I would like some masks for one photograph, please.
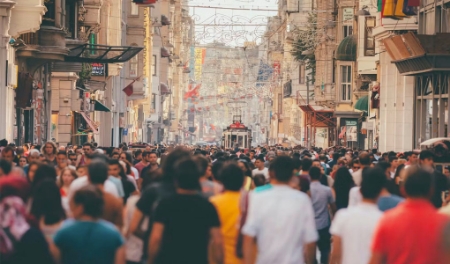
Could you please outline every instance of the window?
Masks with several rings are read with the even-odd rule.
[[[353,26],[351,25],[344,25],[343,28],[343,38],[347,37],[348,36],[353,34]]]
[[[156,109],[156,96],[157,96],[156,94],[152,94],[151,109],[157,110]]]
[[[152,75],[154,76],[158,75],[156,73],[157,68],[156,66],[157,60],[157,56],[155,55],[153,55],[152,64]]]
[[[133,2],[131,2],[131,15],[136,16],[140,15],[139,14],[139,6]]]
[[[130,60],[129,65],[130,69],[129,73],[129,77],[137,77],[138,75],[137,71],[138,69],[138,55],[136,55],[131,59]]]
[[[372,31],[375,26],[375,21],[376,21],[375,17],[365,17],[365,31],[364,42],[365,40],[364,47],[364,56],[375,56],[375,39],[373,36]]]
[[[77,9],[78,11],[77,2],[75,1],[71,1],[67,0],[66,2],[65,0],[65,11],[63,15],[62,21],[64,21],[64,29],[66,32],[66,38],[76,38],[76,32],[77,24],[76,26],[77,20]]]
[[[299,65],[299,84],[304,84],[305,82],[305,76],[306,78],[305,74],[306,74],[305,70],[305,66],[306,65],[303,64]]]
[[[343,101],[351,101],[351,96],[352,90],[351,92],[352,83],[351,85],[352,79],[352,77],[351,66],[340,66],[340,70],[341,70],[340,74],[341,76],[340,83],[341,89],[340,94],[341,92],[340,100]]]

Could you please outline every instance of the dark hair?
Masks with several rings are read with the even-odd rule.
[[[384,172],[381,168],[364,168],[362,172],[362,179],[360,191],[363,197],[367,199],[376,199],[379,195],[381,191],[385,186],[387,181],[386,176]]]
[[[264,175],[265,174],[257,174],[253,177],[253,181],[256,187],[262,186],[266,184],[266,179]]]
[[[335,190],[336,196],[336,205],[340,207],[338,208],[343,208],[348,206],[349,200],[349,195],[350,189],[354,187],[355,185],[353,178],[349,171],[346,167],[340,167],[336,172],[333,188]]]
[[[188,157],[183,159],[182,159],[175,164],[174,173],[176,184],[178,188],[189,190],[196,190],[200,189],[199,179],[201,175],[197,164],[192,158]]]
[[[12,169],[12,163],[4,159],[0,159],[0,168],[6,175],[10,173]]]
[[[209,165],[209,162],[207,158],[206,158],[202,155],[198,155],[193,158],[196,163],[197,163],[199,172],[200,172],[201,176],[203,176],[205,175]]]
[[[214,178],[218,179],[220,170],[221,170],[224,164],[224,161],[220,160],[217,161],[212,164],[212,173]]]
[[[271,163],[268,171],[272,171],[275,175],[275,177],[278,181],[287,183],[292,177],[293,176],[294,164],[293,160],[290,157],[286,156],[279,156],[274,159]]]
[[[135,158],[139,156],[139,155],[143,153],[141,149],[139,149],[134,152],[134,156]]]
[[[56,182],[57,175],[56,171],[54,167],[47,164],[40,164],[37,169],[32,183],[32,192],[34,192],[34,191],[40,182],[46,179],[49,179],[55,182]]]
[[[312,180],[319,180],[321,176],[321,172],[320,168],[316,167],[312,167],[309,171],[309,174]]]
[[[394,160],[398,160],[398,157],[396,156],[389,156],[389,162],[391,162],[391,164]]]
[[[220,180],[226,190],[234,191],[238,191],[242,188],[244,181],[245,176],[243,172],[237,164],[238,163],[230,162],[226,164],[220,172],[219,175]]]
[[[104,184],[108,177],[108,167],[107,163],[100,159],[94,159],[88,166],[88,173],[90,181],[93,184]]]
[[[66,215],[61,202],[61,195],[60,190],[55,181],[49,179],[45,179],[38,184],[32,195],[32,206],[30,212],[35,217],[39,220],[42,216],[46,225],[51,225],[59,222],[66,218]]]
[[[73,202],[78,205],[82,205],[83,207],[84,214],[90,216],[94,218],[98,218],[102,215],[103,211],[104,203],[103,195],[99,188],[95,187],[96,186],[89,185],[75,192],[73,196]],[[106,164],[105,165],[106,168]]]
[[[64,151],[59,151],[58,150],[57,155],[63,155],[67,157],[67,153]]]
[[[190,151],[183,147],[177,147],[164,158],[164,160],[162,157],[162,167],[161,165],[163,175],[162,180],[166,182],[173,183],[173,178],[175,173],[175,169],[174,164],[178,161],[185,158],[190,157]]]
[[[383,171],[384,174],[388,168],[389,169],[391,166],[391,164],[389,162],[383,161],[379,161],[376,166],[377,167],[382,169]]]
[[[429,150],[422,150],[419,155],[419,159],[422,160],[429,159],[433,159],[434,161],[434,157],[435,155]]]
[[[78,176],[75,170],[71,169],[68,167],[67,167],[62,170],[61,169],[61,173],[59,179],[59,184],[62,188],[63,184],[63,176],[64,172],[68,170],[74,179],[77,179],[78,177]]]
[[[158,170],[147,170],[146,173],[140,176],[142,180],[141,186],[141,190],[145,190],[146,187],[151,185],[152,183],[159,182],[161,179],[162,174],[161,169],[156,169]]]
[[[258,156],[255,160],[255,161],[258,160],[264,163],[265,161],[264,157]]]
[[[128,152],[122,152],[120,155],[124,154],[126,158],[126,160],[130,163],[134,162],[133,161],[133,158],[131,154]]]
[[[249,162],[243,159],[239,159],[241,160],[236,161],[241,163],[245,165],[246,171],[244,173],[245,176],[249,176],[252,177],[252,172],[250,167]]]
[[[364,151],[359,154],[359,163],[364,166],[369,166],[371,161],[370,158],[370,157],[369,153]]]
[[[408,168],[406,172],[407,172],[406,178],[404,181],[404,186],[407,196],[415,198],[428,198],[431,194],[432,188],[434,181],[433,174],[429,173],[428,171],[418,167],[414,166]]]
[[[6,147],[4,147],[1,153],[5,153],[12,152],[14,156],[14,149],[12,147],[8,146]]]
[[[303,158],[302,161],[302,170],[307,171],[309,171],[311,168],[312,164],[312,160],[308,158]]]
[[[294,164],[294,168],[300,170],[302,166],[302,161],[298,159],[295,159],[293,160]]]
[[[84,143],[82,146],[84,147],[85,146],[89,146],[92,150],[93,148],[92,144],[89,143],[89,142]]]

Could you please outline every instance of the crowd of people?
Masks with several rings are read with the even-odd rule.
[[[384,263],[407,264],[450,264],[450,221],[449,172],[447,168],[438,170],[434,163],[434,154],[429,151],[412,151],[404,153],[365,151],[335,147],[324,150],[315,148],[288,149],[276,147],[260,146],[250,149],[184,146],[142,146],[134,149],[124,144],[117,148],[101,148],[88,142],[80,146],[59,146],[49,141],[42,146],[16,146],[0,140],[0,264],[52,263],[75,264],[154,264],[299,264],[380,264]]]

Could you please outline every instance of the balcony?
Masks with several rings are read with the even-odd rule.
[[[15,44],[17,57],[31,58],[47,60],[54,61],[63,61],[65,57],[70,51],[66,48],[66,42],[65,37],[66,33],[62,30],[58,28],[51,26],[41,26],[41,28],[38,32],[34,33],[26,33],[19,36],[16,40]]]

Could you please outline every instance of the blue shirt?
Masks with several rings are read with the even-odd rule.
[[[121,179],[117,178],[113,176],[109,176],[107,180],[108,180],[113,183],[114,183],[117,189],[119,197],[124,197],[125,195],[124,189],[123,186]]]
[[[330,225],[330,219],[328,207],[328,204],[331,204],[335,202],[332,193],[331,188],[323,185],[318,181],[312,181],[310,185],[311,199],[313,207],[315,214],[315,218],[316,226],[317,230],[324,229]]]
[[[396,195],[391,195],[389,196],[385,196],[379,197],[378,202],[377,202],[379,210],[383,211],[383,212],[393,208],[397,206],[400,203],[404,201],[404,199],[403,198]]]
[[[110,264],[114,263],[115,255],[116,251],[123,245],[124,241],[120,233],[115,226],[108,222],[102,220],[96,221],[82,221],[67,220],[63,224],[61,229],[56,234],[54,238],[54,242],[61,252],[61,264]]]

